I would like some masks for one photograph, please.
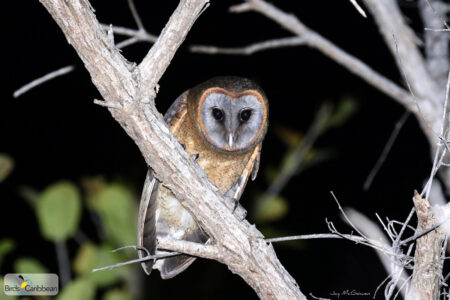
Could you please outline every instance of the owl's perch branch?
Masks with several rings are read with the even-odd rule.
[[[296,282],[283,267],[278,260],[271,244],[265,242],[261,233],[252,225],[237,218],[225,203],[225,200],[208,180],[204,172],[183,149],[164,122],[161,115],[154,106],[157,84],[194,22],[208,3],[208,0],[181,0],[156,42],[142,62],[137,66],[128,62],[115,47],[97,20],[88,0],[40,0],[61,28],[69,42],[76,50],[90,74],[93,82],[107,103],[119,104],[114,108],[109,108],[111,114],[138,146],[147,163],[155,170],[156,177],[172,190],[175,195],[193,214],[212,239],[219,255],[216,259],[226,264],[232,272],[242,277],[255,291],[259,297],[266,299],[305,299]]]

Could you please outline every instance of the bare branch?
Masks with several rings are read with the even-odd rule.
[[[179,37],[185,37],[190,30],[193,24],[203,11],[205,6],[209,3],[207,0],[203,0],[203,6],[195,5],[189,1],[185,2],[180,2],[184,5],[179,5],[170,18],[168,22],[171,26],[166,26],[161,33],[154,47],[152,47],[139,66],[142,84],[147,87],[142,96],[145,98],[151,96],[150,91],[154,89],[168,66],[176,51],[184,40]],[[165,45],[165,47],[158,46],[160,44]],[[154,69],[155,65],[159,68]]]
[[[370,172],[363,185],[363,189],[367,191],[370,187],[375,177],[382,166],[388,155],[399,133],[403,127],[410,114],[410,111],[406,111],[396,123],[394,128],[385,146],[382,151],[382,152],[374,166]]]
[[[51,72],[41,77],[36,79],[29,83],[23,86],[16,90],[13,94],[14,98],[17,98],[35,87],[55,78],[64,75],[73,71],[75,67],[72,65],[68,65],[70,66],[67,66]]]
[[[119,26],[114,26],[113,24],[112,29],[114,34],[126,36],[134,38],[141,42],[144,42],[155,43],[158,38],[158,36],[151,34],[144,30],[137,30]],[[109,29],[109,25],[103,24],[102,23],[102,27],[105,31]],[[116,46],[120,49],[122,47]]]
[[[217,54],[240,55],[251,55],[258,52],[270,49],[274,49],[284,47],[290,47],[297,46],[301,45],[305,43],[305,38],[301,37],[291,37],[289,38],[285,38],[275,39],[257,43],[252,44],[244,47],[226,48],[212,46],[200,45],[193,45],[189,47],[190,51],[195,53],[212,54]]]
[[[367,16],[363,9],[361,7],[356,1],[357,0],[350,0],[351,3],[360,14],[365,18],[367,18]]]
[[[219,249],[213,245],[206,245],[182,240],[164,239],[158,239],[158,249],[168,250],[193,256],[216,260],[222,262],[222,256]]]
[[[362,237],[361,237],[349,234],[340,234],[328,233],[326,234],[314,234],[300,235],[290,236],[284,237],[270,238],[265,239],[266,242],[272,243],[289,241],[296,240],[322,239],[346,239],[359,243],[367,240]]]
[[[427,70],[436,82],[441,86],[445,86],[446,76],[450,68],[449,47],[448,42],[449,44],[450,35],[444,32],[450,30],[447,24],[441,15],[445,15],[446,4],[438,0],[434,0],[432,5],[429,0],[420,0],[418,3],[420,13],[425,27],[433,28],[435,30],[429,30],[425,29],[424,38]]]
[[[106,270],[110,270],[127,265],[145,262],[151,260],[156,260],[180,255],[182,253],[173,252],[175,253],[167,253],[155,255],[148,255],[144,257],[114,264],[98,268],[94,268],[91,272],[96,272]]]
[[[416,114],[423,130],[426,134],[433,148],[435,138],[433,131],[437,132],[440,126],[439,121],[435,116],[440,112],[440,108],[443,98],[443,91],[431,77],[427,70],[425,61],[420,52],[417,46],[418,40],[413,31],[407,25],[396,1],[384,0],[363,0],[367,7],[371,12],[385,41],[396,61],[399,68],[404,74],[411,86],[411,90],[418,99],[418,103],[426,120],[431,123],[432,131],[423,121],[420,114]],[[394,41],[393,36],[397,38]]]
[[[305,38],[305,44],[318,50],[346,68],[350,71],[389,96],[396,100],[412,112],[417,113],[417,108],[414,104],[414,98],[408,92],[374,70],[355,57],[349,54],[303,24],[298,18],[293,15],[283,11],[273,5],[261,0],[246,0],[245,5],[235,6],[231,8],[233,12],[245,12],[251,10],[256,11],[274,21],[289,31],[300,37]]]
[[[144,31],[145,31],[145,29],[142,22],[140,17],[137,11],[133,0],[127,0],[129,8],[132,14],[133,18],[134,19],[139,30]]]
[[[401,289],[401,285],[408,280],[407,274],[404,270],[405,262],[400,262],[401,257],[404,261],[408,256],[400,256],[397,250],[392,247],[379,227],[373,222],[362,214],[353,209],[345,209],[348,216],[352,223],[356,226],[369,238],[377,241],[392,252],[398,254],[394,256],[387,256],[382,252],[378,251],[376,252],[384,267],[387,272],[391,277],[386,289],[392,294],[396,285],[401,291],[402,295],[405,295],[405,291]]]
[[[439,299],[439,284],[442,271],[443,260],[440,259],[442,247],[445,237],[445,233],[438,228],[437,229],[418,239],[415,252],[413,276],[410,288],[408,292],[408,299]],[[418,231],[434,226],[437,221],[432,212],[430,205],[427,200],[423,199],[416,191],[413,199],[418,218]]]

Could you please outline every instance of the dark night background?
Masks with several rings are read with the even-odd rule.
[[[283,219],[269,224],[272,228],[292,234],[328,233],[325,218],[333,221],[342,232],[350,232],[350,228],[344,224],[329,191],[333,189],[343,206],[353,207],[376,221],[375,214],[403,221],[411,209],[413,189],[420,189],[430,169],[429,146],[414,118],[409,119],[370,189],[363,192],[362,185],[384,146],[396,122],[404,111],[402,107],[317,51],[304,46],[266,51],[249,56],[213,56],[189,53],[188,44],[207,44],[225,46],[239,46],[278,37],[286,37],[291,35],[268,19],[256,13],[230,14],[226,8],[240,1],[212,1],[210,6],[197,21],[160,82],[157,107],[163,113],[175,98],[185,90],[211,77],[219,75],[234,75],[248,77],[257,81],[267,93],[270,104],[270,128],[263,147],[260,175],[256,181],[249,183],[240,203],[249,208],[252,191],[265,189],[267,185],[263,175],[266,166],[279,164],[287,149],[272,129],[280,125],[305,133],[316,112],[324,101],[335,103],[347,96],[357,99],[358,111],[342,126],[328,131],[318,139],[316,147],[334,150],[331,158],[293,177],[281,194],[289,201],[289,211]],[[31,256],[40,260],[54,272],[58,272],[53,245],[40,238],[33,211],[18,192],[21,185],[41,190],[57,180],[66,179],[78,183],[86,176],[104,175],[107,180],[121,180],[132,186],[138,197],[145,176],[146,166],[136,146],[105,109],[92,103],[93,98],[101,98],[77,55],[43,6],[37,1],[11,1],[2,18],[8,22],[3,48],[8,52],[3,61],[2,99],[0,109],[0,151],[11,155],[15,162],[14,172],[0,185],[1,213],[1,237],[12,237],[16,242],[17,248],[7,258],[1,270],[2,274],[10,272],[13,260],[21,256]],[[296,249],[281,244],[274,244],[279,260],[296,280],[305,294],[326,298],[334,291],[353,290],[372,293],[387,275],[372,249],[343,240],[313,240],[304,242]],[[401,77],[370,16],[366,20],[346,1],[323,0],[319,1],[273,1],[281,9],[294,13],[307,25],[395,82],[402,84]],[[203,299],[256,298],[254,292],[238,277],[216,262],[198,259],[189,269],[174,279],[163,282],[156,271],[145,282],[149,299]],[[155,34],[160,32],[178,1],[135,1],[147,30]],[[91,0],[98,19],[104,23],[136,28],[125,0],[107,1]],[[18,99],[12,97],[13,91],[29,81],[68,64],[76,64],[76,71],[36,88]],[[128,60],[140,62],[149,49],[149,44],[141,43],[124,49],[123,54]],[[416,12],[415,2],[400,0],[400,4],[415,30],[422,26]],[[94,235],[90,222],[82,222],[82,228],[88,236]],[[72,256],[74,244],[69,241],[69,251]]]

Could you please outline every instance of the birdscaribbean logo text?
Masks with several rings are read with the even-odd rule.
[[[34,273],[24,274],[10,273],[5,275],[4,280],[4,284],[3,288],[5,295],[11,295],[9,296],[18,295],[40,296],[47,295],[57,295],[59,291],[59,286],[58,275],[51,273]]]

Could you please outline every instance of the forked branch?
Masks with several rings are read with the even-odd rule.
[[[181,0],[161,34],[140,65],[131,64],[120,53],[97,20],[88,0],[40,0],[61,28],[69,41],[78,53],[90,74],[95,85],[105,101],[111,114],[138,146],[147,163],[155,170],[156,177],[172,190],[175,195],[192,213],[211,238],[213,242],[211,246],[203,247],[209,251],[202,253],[202,247],[185,251],[196,251],[197,255],[215,259],[227,265],[231,271],[242,277],[255,291],[259,297],[266,299],[305,299],[296,282],[283,267],[278,260],[271,244],[265,242],[261,233],[253,226],[237,217],[232,212],[231,206],[208,180],[204,172],[184,150],[165,124],[161,115],[154,106],[158,82],[195,21],[208,4],[208,0]],[[181,250],[176,243],[166,242],[168,250]]]

